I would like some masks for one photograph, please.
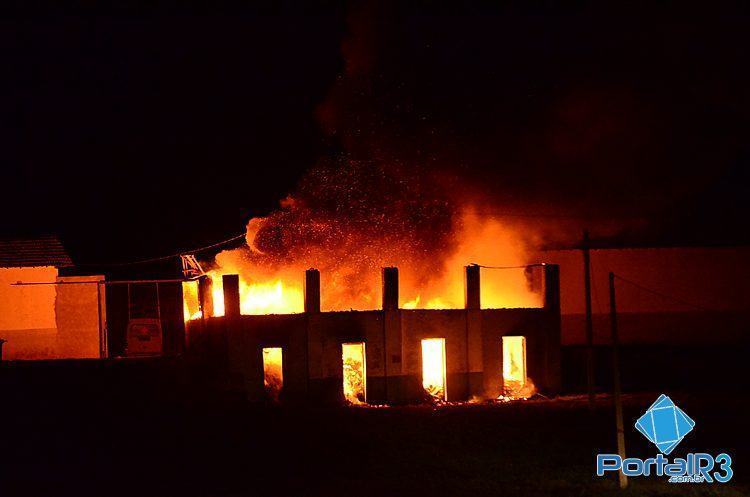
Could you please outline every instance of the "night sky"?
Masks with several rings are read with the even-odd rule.
[[[0,54],[4,71],[0,80],[1,234],[59,233],[79,262],[108,262],[160,255],[217,241],[242,232],[249,217],[272,211],[312,166],[335,159],[398,163],[427,177],[454,177],[459,191],[482,191],[487,211],[551,223],[559,216],[579,220],[581,226],[601,217],[622,222],[625,244],[747,244],[750,145],[750,18],[743,4],[666,2],[655,5],[609,2],[530,6],[525,2],[449,7],[424,1],[408,8],[378,3],[294,5],[255,8],[226,2],[206,9],[159,2],[153,7],[65,7],[5,9],[0,16]],[[631,219],[645,220],[630,229]]]

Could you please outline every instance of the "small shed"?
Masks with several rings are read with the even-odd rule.
[[[104,280],[104,276],[60,276],[60,269],[73,268],[73,263],[60,240],[55,236],[0,239],[0,339],[6,340],[2,356],[6,360],[79,358],[98,358],[103,354],[102,331],[105,316],[104,293],[100,287]]]

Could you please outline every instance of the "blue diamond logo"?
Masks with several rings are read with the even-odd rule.
[[[668,396],[662,394],[635,423],[635,428],[657,447],[665,455],[669,455],[688,433],[693,430],[695,423],[687,414],[678,407],[674,403]]]

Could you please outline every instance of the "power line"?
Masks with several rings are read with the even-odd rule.
[[[472,263],[471,265],[477,266],[481,268],[490,269],[524,269],[532,267],[538,267],[545,266],[547,263],[537,263],[525,265],[513,266],[490,266]]]
[[[190,250],[186,250],[173,254],[134,261],[117,263],[87,264],[80,264],[77,266],[97,266],[120,267],[152,263],[179,257],[185,254],[193,254],[201,252],[227,244],[245,237],[246,233],[242,233],[233,237],[205,246]]]
[[[622,281],[630,284],[642,290],[672,301],[682,304],[686,306],[695,308],[700,310],[713,312],[718,310],[691,303],[681,299],[658,291],[644,286],[631,280],[627,279],[615,274],[614,276],[618,279]]]
[[[485,209],[480,210],[459,210],[458,213],[464,215],[482,217],[482,216],[495,217],[538,218],[584,220],[609,220],[613,219],[620,220],[637,220],[642,219],[647,215],[626,214],[620,213],[608,214],[600,213],[578,214],[570,214],[546,212],[515,212],[503,210]]]

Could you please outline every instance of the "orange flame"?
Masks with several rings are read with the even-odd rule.
[[[365,403],[366,399],[366,374],[365,343],[360,342],[358,343],[348,343],[342,344],[343,384],[343,389],[345,400],[349,403],[355,405],[360,405]]]
[[[426,392],[435,399],[439,401],[446,401],[446,387],[445,340],[442,338],[431,338],[429,339],[423,339],[421,343],[422,351],[422,371],[423,387]]]
[[[386,247],[383,240],[360,239],[357,233],[344,233],[342,241],[330,240],[331,245],[310,245],[293,257],[264,254],[255,240],[268,218],[253,218],[248,224],[247,247],[220,252],[216,258],[216,268],[210,271],[214,304],[214,316],[224,316],[223,292],[221,274],[240,274],[241,314],[283,314],[304,312],[303,280],[305,268],[315,267],[321,270],[321,306],[323,311],[362,310],[381,308],[381,294],[380,267],[400,264],[400,306],[405,309],[447,309],[464,307],[465,283],[464,267],[472,262],[493,266],[516,266],[528,263],[525,247],[513,231],[497,220],[484,218],[468,210],[461,217],[460,228],[455,235],[456,245],[444,247],[442,261],[426,261],[417,254],[408,253],[411,247]],[[519,269],[481,269],[481,302],[484,308],[542,307],[543,303],[541,270],[530,271]],[[197,305],[186,305],[185,319],[198,318]],[[197,298],[197,287],[186,290],[186,299]],[[313,225],[309,229],[320,229]]]
[[[505,336],[502,340],[503,364],[503,393],[498,399],[503,401],[518,400],[525,400],[534,395],[536,391],[534,384],[527,374],[526,363],[526,340],[524,336]]]

